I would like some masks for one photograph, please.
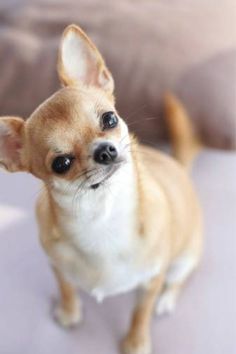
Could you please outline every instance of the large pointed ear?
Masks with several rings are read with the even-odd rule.
[[[87,85],[93,85],[101,88],[106,91],[113,92],[114,86],[114,82],[111,74],[107,68],[103,59],[97,48],[82,30],[82,29],[75,25],[70,25],[65,30],[62,37],[61,47],[59,51],[58,66],[58,72],[60,80],[65,86],[72,85],[76,85],[80,83]]]
[[[12,172],[23,170],[23,165],[21,159],[21,150],[23,146],[24,120],[20,118],[16,117],[0,117],[0,167]]]

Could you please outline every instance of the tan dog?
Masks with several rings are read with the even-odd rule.
[[[151,352],[149,327],[154,307],[159,314],[173,310],[179,292],[186,279],[198,264],[201,252],[202,235],[201,214],[198,202],[186,172],[176,161],[153,149],[139,145],[129,133],[127,126],[114,108],[113,79],[96,47],[79,27],[72,25],[64,31],[59,56],[59,75],[64,87],[38,107],[27,121],[14,117],[1,117],[0,122],[0,162],[8,171],[27,171],[44,181],[44,188],[37,204],[37,214],[42,245],[47,253],[58,281],[62,299],[56,311],[56,317],[62,325],[69,326],[78,323],[81,318],[81,311],[76,289],[81,287],[99,300],[140,287],[143,293],[136,307],[129,332],[123,344],[123,352],[131,354],[147,354]],[[183,109],[175,98],[168,96],[166,100],[167,116],[177,158],[187,165],[196,146],[188,119]]]

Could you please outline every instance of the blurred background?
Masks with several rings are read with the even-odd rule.
[[[162,116],[162,102],[165,91],[172,91],[182,100],[191,116],[195,128],[207,147],[196,160],[193,170],[193,177],[203,206],[205,218],[205,251],[201,268],[192,279],[180,300],[175,314],[168,318],[153,320],[154,353],[171,354],[235,354],[236,312],[236,166],[236,7],[235,0],[69,0],[0,0],[0,115],[17,115],[27,118],[40,103],[60,87],[56,71],[57,51],[62,31],[70,23],[79,24],[91,37],[102,53],[115,79],[117,107],[132,129],[144,143],[157,145],[168,140]],[[51,353],[118,354],[118,342],[127,329],[130,313],[134,300],[133,294],[107,300],[100,306],[83,294],[85,305],[85,322],[81,327],[71,332],[65,332],[54,323],[51,316],[51,306],[57,294],[56,285],[38,241],[33,209],[40,185],[33,177],[22,174],[10,175],[0,172],[0,276],[1,282],[0,305],[0,354],[44,354]]]

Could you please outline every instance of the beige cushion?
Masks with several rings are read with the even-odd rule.
[[[161,105],[163,93],[167,90],[172,90],[180,96],[190,112],[196,127],[208,145],[224,148],[236,148],[236,9],[235,0],[216,1],[194,0],[183,0],[135,1],[121,0],[117,2],[104,0],[69,0],[65,1],[41,0],[28,2],[27,0],[11,0],[2,5],[0,34],[0,64],[1,69],[0,92],[0,114],[20,114],[27,117],[37,105],[59,87],[55,69],[56,57],[56,50],[62,30],[69,23],[78,23],[88,32],[103,53],[110,68],[114,75],[116,84],[117,102],[120,113],[132,123],[130,127],[146,142],[155,142],[164,136],[164,123],[161,117]]]

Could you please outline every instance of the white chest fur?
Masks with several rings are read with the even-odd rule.
[[[90,190],[78,198],[78,203],[75,204],[72,198],[66,199],[60,198],[60,204],[72,212],[68,214],[66,220],[61,218],[61,224],[60,228],[65,236],[64,241],[58,243],[54,250],[57,260],[60,259],[60,266],[65,275],[74,283],[95,296],[98,300],[102,300],[103,297],[127,291],[135,287],[140,283],[144,283],[160,271],[160,266],[159,262],[144,267],[138,255],[142,253],[142,241],[137,234],[137,219],[136,221],[137,196],[136,187],[131,164],[128,164],[119,170],[109,181],[108,185],[101,186],[95,190]]]

